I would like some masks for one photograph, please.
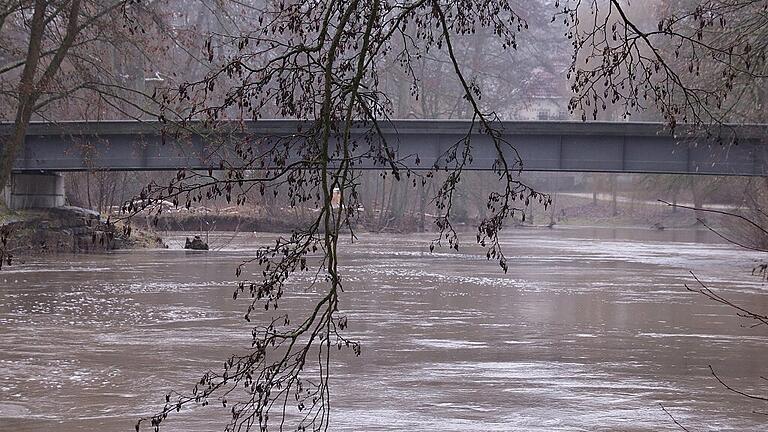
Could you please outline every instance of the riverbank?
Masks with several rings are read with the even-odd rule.
[[[697,217],[709,218],[713,215],[704,215],[691,210],[673,207],[658,201],[636,199],[631,196],[617,196],[615,203],[610,195],[595,195],[583,193],[559,193],[552,194],[553,204],[546,209],[541,206],[536,206],[533,210],[533,218],[529,209],[527,213],[527,222],[539,225],[553,224],[558,225],[581,226],[630,227],[643,227],[661,230],[666,229],[680,229],[691,228],[701,225],[697,222]]]
[[[519,214],[512,220],[507,221],[507,227],[553,226],[558,225],[574,226],[641,227],[652,229],[692,228],[697,224],[695,212],[672,208],[661,203],[636,201],[623,197],[615,205],[604,197],[595,199],[577,194],[553,194],[553,205],[546,208],[537,204],[527,208],[525,222]],[[202,235],[215,232],[249,232],[282,233],[304,228],[313,222],[317,215],[310,209],[275,209],[269,212],[261,208],[226,207],[221,209],[193,208],[170,209],[158,215],[149,213],[136,215],[131,218],[131,225],[159,232],[183,232]],[[434,230],[431,215],[422,216],[414,212],[383,218],[377,211],[371,212],[366,211],[360,214],[354,225],[356,230],[362,232],[404,234]],[[476,216],[465,219],[454,219],[454,228],[461,230],[474,230],[481,221]],[[391,222],[382,223],[385,218]]]
[[[98,212],[77,207],[66,207],[17,211],[6,211],[0,214],[0,228],[5,239],[2,246],[5,255],[10,255],[15,258],[63,253],[99,253],[117,249],[166,247],[160,237],[146,230],[132,230],[119,223],[111,223],[101,217]]]
[[[105,217],[94,211],[77,207],[62,207],[54,209],[27,210],[20,212],[0,212],[0,227],[7,236],[7,243],[2,248],[14,257],[33,256],[61,253],[99,253],[117,249],[166,247],[158,233],[177,232],[205,235],[215,232],[250,232],[283,233],[309,226],[317,215],[310,210],[284,209],[268,212],[261,209],[246,209],[234,207],[220,209],[192,208],[165,212],[158,216],[140,214],[131,218],[130,225],[108,223]],[[553,196],[553,205],[545,209],[539,205],[527,209],[525,223],[518,217],[508,222],[507,227],[554,226],[599,226],[612,227],[623,226],[644,227],[657,230],[692,227],[696,225],[695,212],[673,209],[665,205],[620,198],[616,205],[602,197],[594,200],[580,194],[558,194]],[[381,226],[381,215],[363,213],[354,227],[359,232],[382,232],[407,234],[420,231],[420,215],[411,213],[402,216],[398,223]],[[456,230],[474,231],[479,220],[455,221]],[[422,227],[428,231],[434,230],[428,214]]]
[[[165,213],[158,216],[141,214],[131,218],[131,224],[138,227],[163,232],[169,231],[178,232],[203,233],[216,231],[237,232],[235,231],[252,232],[283,233],[302,228],[312,223],[312,214],[299,215],[295,214],[271,215],[261,213],[244,211],[240,212],[200,212],[178,211]]]

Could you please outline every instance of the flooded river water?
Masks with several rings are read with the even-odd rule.
[[[685,290],[693,271],[726,298],[768,312],[768,285],[749,273],[759,255],[717,243],[705,232],[565,228],[552,230],[519,230],[507,232],[503,240],[511,263],[507,275],[469,246],[456,253],[428,251],[429,235],[361,235],[357,243],[345,246],[342,259],[346,285],[341,307],[349,314],[350,332],[364,343],[360,358],[343,351],[335,362],[332,383],[334,431],[681,431],[660,408],[661,403],[690,431],[768,431],[768,406],[727,391],[710,375],[709,364],[729,383],[745,390],[766,393],[759,376],[768,376],[768,334],[766,328],[750,328],[729,309]],[[203,371],[219,367],[226,356],[248,347],[249,328],[242,317],[246,303],[232,300],[236,263],[272,236],[244,233],[233,239],[223,235],[211,241],[220,249],[201,254],[175,250],[126,251],[107,255],[58,256],[19,263],[0,271],[0,431],[131,431],[137,418],[158,410],[168,389],[189,390]],[[185,413],[166,424],[169,431],[222,431],[227,411],[208,406]],[[290,297],[306,296],[299,280]]]

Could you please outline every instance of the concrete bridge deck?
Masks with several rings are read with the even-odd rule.
[[[516,148],[522,158],[524,170],[545,171],[704,174],[762,176],[768,175],[768,125],[753,125],[723,129],[727,137],[736,132],[739,145],[722,144],[705,136],[685,133],[683,126],[677,132],[684,136],[672,136],[660,123],[546,122],[500,122],[504,138]],[[175,170],[181,168],[199,169],[218,168],[222,160],[232,158],[236,144],[247,137],[256,146],[278,137],[293,137],[300,143],[299,132],[303,123],[295,120],[261,120],[244,123],[242,131],[226,134],[218,131],[177,135],[163,132],[162,124],[155,122],[119,121],[89,122],[34,123],[29,128],[25,144],[14,166],[15,172],[26,173],[95,170]],[[460,120],[397,120],[382,124],[384,136],[406,165],[418,169],[429,168],[443,152],[467,134],[472,123]],[[496,156],[490,139],[477,131],[472,131],[473,162],[467,169],[486,170],[491,168]],[[0,124],[0,136],[10,134],[13,125]],[[359,127],[352,133],[359,138],[367,131],[367,127]],[[417,165],[416,154],[421,162]],[[361,166],[372,169],[376,166]]]

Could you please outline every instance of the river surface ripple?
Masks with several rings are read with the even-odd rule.
[[[333,361],[333,431],[680,431],[660,408],[661,403],[691,431],[768,430],[767,406],[731,393],[714,380],[707,365],[712,365],[732,386],[761,393],[761,376],[768,376],[768,340],[765,328],[750,328],[731,310],[685,290],[684,283],[692,284],[691,270],[729,300],[768,312],[767,285],[749,273],[759,255],[717,243],[705,232],[561,228],[553,230],[513,230],[502,239],[511,265],[507,275],[470,245],[473,235],[466,236],[467,247],[454,254],[442,249],[428,254],[429,235],[361,235],[357,242],[342,248],[345,291],[340,305],[350,318],[349,335],[364,342],[361,358],[342,350]],[[159,409],[167,389],[189,390],[204,370],[220,367],[225,357],[248,347],[249,329],[242,316],[246,303],[232,300],[235,264],[273,236],[243,233],[235,238],[223,234],[212,238],[213,251],[198,254],[177,250],[128,251],[103,255],[58,256],[19,263],[0,271],[0,431],[130,431],[137,418]],[[222,431],[227,411],[211,406],[187,411],[167,422],[167,431]],[[306,280],[297,277],[284,304],[307,302],[314,293],[301,288]]]

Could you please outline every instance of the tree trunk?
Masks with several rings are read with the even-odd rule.
[[[424,183],[419,184],[419,211],[418,228],[418,232],[425,232],[425,211],[426,207],[427,197],[426,189]]]
[[[86,176],[86,185],[87,203],[87,207],[92,210],[92,204],[90,188],[90,181],[91,173],[87,171]]]
[[[45,11],[47,7],[47,2],[43,0],[36,0],[30,28],[30,39],[26,59],[19,86],[19,103],[14,123],[14,129],[12,135],[5,141],[3,151],[2,160],[0,160],[0,191],[8,184],[16,154],[23,143],[38,95],[35,86],[35,75],[41,52],[41,47],[45,24]]]
[[[534,216],[534,206],[533,202],[531,202],[528,207],[528,212],[529,214],[527,218],[527,222],[531,225],[534,225],[535,221]]]
[[[703,208],[704,202],[703,195],[697,186],[697,182],[692,178],[690,180],[690,185],[693,202],[693,206],[696,210],[695,211],[695,216],[698,221],[705,221],[705,217],[704,212],[698,209]]]
[[[677,210],[678,194],[678,190],[676,189],[674,189],[672,197],[672,202],[673,204],[672,209],[672,213],[676,213],[678,209]]]
[[[556,192],[551,194],[552,201],[550,205],[550,225],[554,225],[556,221],[556,210],[557,198],[557,194]]]
[[[78,23],[78,16],[80,12],[80,0],[72,0],[70,7],[66,32],[57,50],[39,80],[35,83],[35,78],[41,53],[41,46],[45,31],[46,21],[45,13],[49,3],[45,0],[36,0],[32,20],[30,26],[30,38],[24,66],[19,86],[18,105],[14,123],[14,130],[11,136],[5,141],[2,158],[0,162],[0,191],[4,188],[9,181],[16,155],[22,146],[31,118],[40,95],[58,71],[79,30]]]

